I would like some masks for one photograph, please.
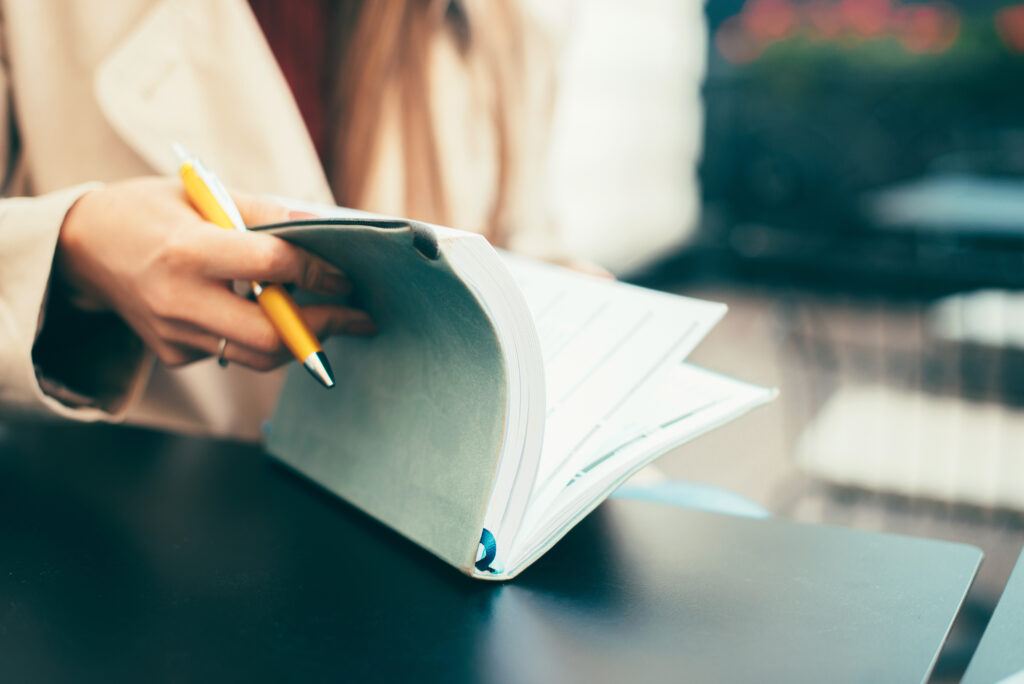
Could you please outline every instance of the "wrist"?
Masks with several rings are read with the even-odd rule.
[[[92,189],[83,194],[74,202],[66,213],[58,235],[57,246],[51,280],[51,297],[55,296],[60,297],[82,311],[104,311],[109,309],[104,299],[91,285],[86,273],[88,269],[88,246],[92,213],[92,204],[99,189]]]

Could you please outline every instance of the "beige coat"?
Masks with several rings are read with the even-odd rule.
[[[224,371],[208,360],[174,372],[145,360],[114,408],[73,408],[42,391],[33,365],[32,347],[41,325],[56,242],[66,211],[92,184],[135,176],[176,172],[170,141],[180,141],[214,167],[230,187],[329,203],[332,195],[298,109],[245,0],[121,0],[104,3],[69,0],[3,0],[1,84],[8,96],[0,103],[0,123],[9,136],[0,136],[0,168],[7,168],[5,199],[0,200],[0,403],[85,420],[120,418],[177,429],[256,438],[261,421],[270,413],[281,379],[280,373],[261,375],[234,366]],[[440,38],[433,55],[435,104],[446,181],[456,189],[451,203],[456,226],[482,226],[493,199],[497,165],[486,119],[466,95],[466,76],[451,45]],[[368,209],[401,214],[401,167],[396,143],[385,145],[375,169]],[[541,245],[546,237],[525,230],[517,236],[525,247]],[[522,209],[518,220],[524,227],[542,224]]]

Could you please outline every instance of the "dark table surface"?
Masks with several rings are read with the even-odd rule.
[[[1022,553],[997,606],[963,680],[963,684],[985,684],[1001,681],[1015,675],[1024,678],[1024,553]]]
[[[634,501],[608,501],[515,582],[499,585],[471,580],[269,459],[257,447],[116,427],[0,422],[0,681],[240,680],[514,682],[595,681],[921,681],[926,677],[977,568],[980,554],[970,546],[774,521],[756,521]]]

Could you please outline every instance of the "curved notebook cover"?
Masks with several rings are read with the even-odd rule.
[[[267,448],[286,463],[464,572],[472,573],[485,511],[492,490],[502,444],[506,412],[507,380],[498,335],[474,294],[456,275],[443,246],[430,226],[402,221],[355,219],[317,219],[261,228],[305,248],[341,268],[354,284],[358,305],[368,311],[381,331],[373,338],[334,337],[324,344],[336,372],[338,386],[330,391],[317,386],[297,364],[291,368],[269,430]]]

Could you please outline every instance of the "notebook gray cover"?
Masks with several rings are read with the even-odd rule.
[[[429,227],[410,222],[325,219],[264,228],[341,267],[353,282],[360,306],[369,312],[381,331],[374,339],[335,337],[324,344],[338,379],[336,389],[320,389],[297,364],[291,368],[270,425],[267,446],[270,452],[302,473],[463,571],[471,572],[498,463],[506,415],[507,380],[497,333],[472,292],[456,276],[443,246]]]

